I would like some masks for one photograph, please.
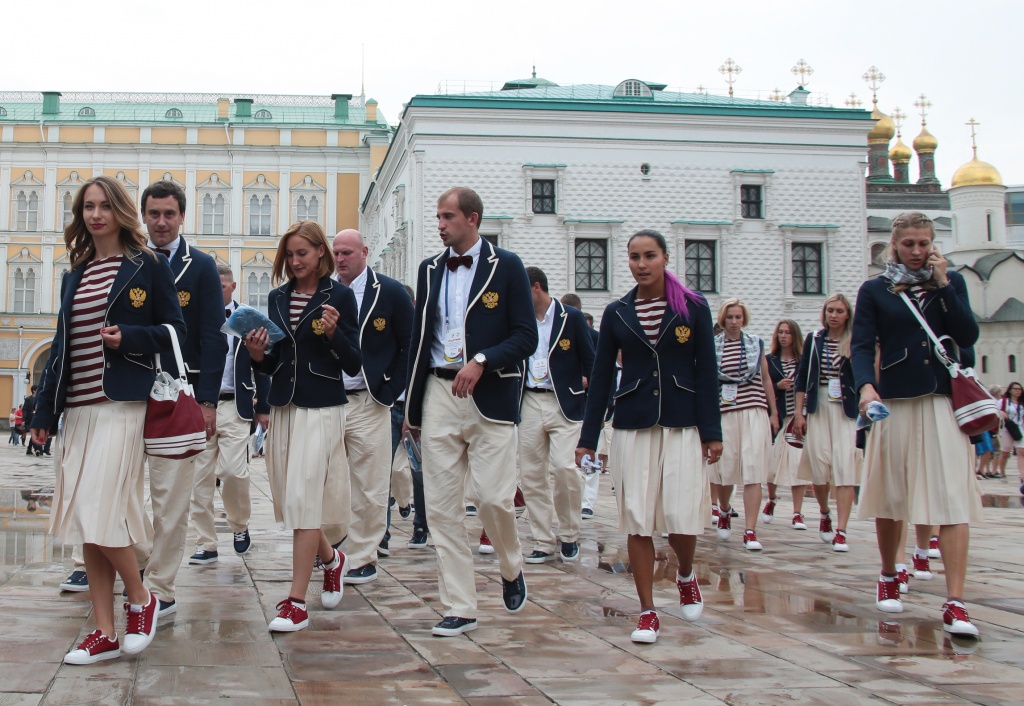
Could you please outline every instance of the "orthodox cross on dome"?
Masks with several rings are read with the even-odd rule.
[[[785,96],[777,86],[773,91],[769,94],[768,99],[772,101],[780,102],[784,100]]]
[[[926,118],[927,112],[933,104],[927,100],[926,96],[922,93],[914,104],[921,116],[921,122],[922,126],[926,126]]]
[[[874,66],[871,66],[861,77],[868,85],[872,92],[872,98],[874,106],[877,110],[877,90],[886,79],[885,75]]]
[[[975,130],[976,126],[980,125],[981,123],[977,121],[972,117],[965,124],[971,127],[971,134],[973,157],[975,159],[977,159],[977,155],[976,132]]]
[[[724,64],[718,69],[721,74],[725,76],[725,80],[728,85],[728,93],[731,98],[734,95],[733,86],[736,80],[736,76],[742,72],[742,68],[731,58],[727,58]]]
[[[858,108],[862,106],[862,101],[858,98],[854,92],[851,92],[848,98],[844,102],[847,107],[852,108]]]
[[[703,95],[707,95],[707,89],[701,84],[699,84],[696,88],[698,94]]]
[[[890,116],[897,129],[897,136],[901,136],[901,128],[904,120],[905,120],[907,116],[897,105],[893,110]]]
[[[809,82],[809,78],[814,72],[813,68],[802,58],[791,68],[791,73],[799,78],[799,85],[802,87],[806,87]]]

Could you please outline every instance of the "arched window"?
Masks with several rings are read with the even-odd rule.
[[[0,107],[0,117],[5,117],[9,114],[8,113],[6,109],[2,107]]]
[[[62,201],[62,228],[67,228],[71,223],[73,219],[73,214],[72,210],[73,198],[70,192],[64,194]]]
[[[78,117],[95,117],[96,114],[94,109],[90,107],[82,107],[78,112]]]
[[[298,198],[296,211],[298,221],[318,221],[319,205],[316,195],[310,196],[308,200],[304,195]]]
[[[267,313],[268,299],[270,288],[270,278],[268,273],[264,272],[258,276],[255,272],[251,272],[247,279],[247,285],[248,305],[259,310],[265,314]]]
[[[181,110],[176,108],[172,108],[167,110],[165,114],[165,118],[172,119],[180,119],[184,116]]]
[[[13,311],[16,313],[35,313],[35,285],[36,279],[34,271],[30,269],[23,272],[20,267],[15,269],[13,277],[14,281],[14,307]]]
[[[1011,373],[1017,373],[1016,366],[1016,355],[1009,355],[1008,360],[1008,371]]]
[[[269,111],[265,109],[257,110],[253,117],[256,119],[271,119],[272,115]]]
[[[20,191],[16,198],[16,230],[23,231],[33,231],[37,230],[38,220],[38,194],[34,191],[28,192]]]
[[[203,198],[202,229],[203,234],[224,234],[225,208],[225,200],[222,194],[215,195],[207,194]]]
[[[653,93],[651,88],[641,81],[633,79],[629,79],[618,84],[613,91],[613,96],[621,98],[653,98]]]
[[[271,216],[272,204],[270,195],[264,195],[261,199],[258,195],[254,194],[250,197],[249,204],[249,235],[271,235]]]

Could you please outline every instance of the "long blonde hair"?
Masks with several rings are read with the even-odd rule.
[[[78,190],[72,204],[72,222],[64,229],[64,241],[69,252],[72,269],[92,258],[96,250],[92,236],[85,224],[83,212],[85,196],[88,187],[95,184],[101,188],[111,206],[114,217],[120,227],[119,241],[124,252],[135,250],[146,252],[155,259],[155,254],[146,247],[147,237],[142,228],[137,209],[130,195],[121,183],[109,176],[99,175],[85,182]]]
[[[848,315],[845,324],[843,333],[840,338],[838,344],[837,351],[839,355],[849,359],[851,355],[852,321],[853,323],[854,310],[850,300],[842,293],[837,292],[828,296],[823,303],[821,314],[821,322],[827,334],[828,330],[828,325],[826,315],[826,311],[829,304],[835,302],[841,303],[846,309]]]

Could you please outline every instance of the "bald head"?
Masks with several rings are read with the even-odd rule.
[[[333,243],[333,251],[339,280],[344,284],[349,285],[365,270],[368,253],[368,249],[360,232],[354,229],[344,229],[335,236]]]

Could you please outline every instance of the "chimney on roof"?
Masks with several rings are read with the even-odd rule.
[[[226,121],[230,118],[229,107],[229,100],[226,98],[219,98],[217,102],[218,111],[217,116],[218,121]]]
[[[352,94],[332,94],[331,98],[335,101],[335,118],[341,120],[347,120],[349,113],[349,101],[353,97]]]
[[[365,105],[366,111],[366,117],[365,119],[367,123],[377,123],[377,107],[378,103],[375,99],[371,99],[367,100]]]
[[[799,86],[791,92],[788,96],[790,103],[794,105],[807,105],[810,92],[802,86]]]
[[[59,109],[61,93],[50,91],[51,92],[42,91],[43,99],[42,111],[43,115],[55,115],[59,114]]]
[[[239,118],[243,117],[248,118],[252,115],[251,109],[254,100],[250,98],[235,98],[234,102],[236,106],[235,117]]]

